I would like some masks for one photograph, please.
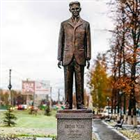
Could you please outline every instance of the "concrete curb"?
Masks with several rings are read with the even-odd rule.
[[[97,140],[101,140],[97,132],[96,132],[96,130],[93,130],[93,128],[92,128],[92,133],[94,133]],[[100,119],[96,119],[96,120],[100,120]],[[93,126],[92,127],[93,127]]]
[[[101,140],[98,134],[94,132],[95,136],[97,140]]]
[[[119,135],[123,137],[127,140],[131,140],[129,139],[121,133],[118,131],[113,127],[109,125],[104,121],[102,121],[104,124],[108,126],[108,128],[110,128],[114,131]]]

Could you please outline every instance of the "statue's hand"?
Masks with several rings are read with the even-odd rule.
[[[62,61],[58,61],[58,65],[57,63],[58,67],[59,68],[61,69]]]
[[[90,61],[88,59],[87,61],[87,69],[89,69],[90,65]]]

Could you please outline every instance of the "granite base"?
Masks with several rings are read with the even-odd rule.
[[[91,110],[83,109],[84,110],[80,109],[82,110],[62,110],[58,111],[56,116],[57,118],[57,140],[92,140],[92,117],[93,115]]]

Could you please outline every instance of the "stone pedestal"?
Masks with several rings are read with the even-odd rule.
[[[57,118],[57,140],[92,140],[92,117],[93,115],[91,110],[61,110],[59,111],[58,111],[56,116]]]

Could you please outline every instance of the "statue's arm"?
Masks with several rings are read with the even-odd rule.
[[[86,35],[86,39],[87,43],[86,41],[87,47],[87,53],[86,57],[87,63],[87,68],[88,70],[90,66],[91,52],[91,36],[90,29],[90,25],[88,22],[86,33],[87,37]]]
[[[61,25],[59,35],[58,48],[58,58],[57,56],[58,62],[58,67],[61,68],[63,56],[63,52],[64,40],[64,32],[63,25],[61,22]]]
[[[87,69],[89,69],[90,65],[90,60],[87,60]]]

